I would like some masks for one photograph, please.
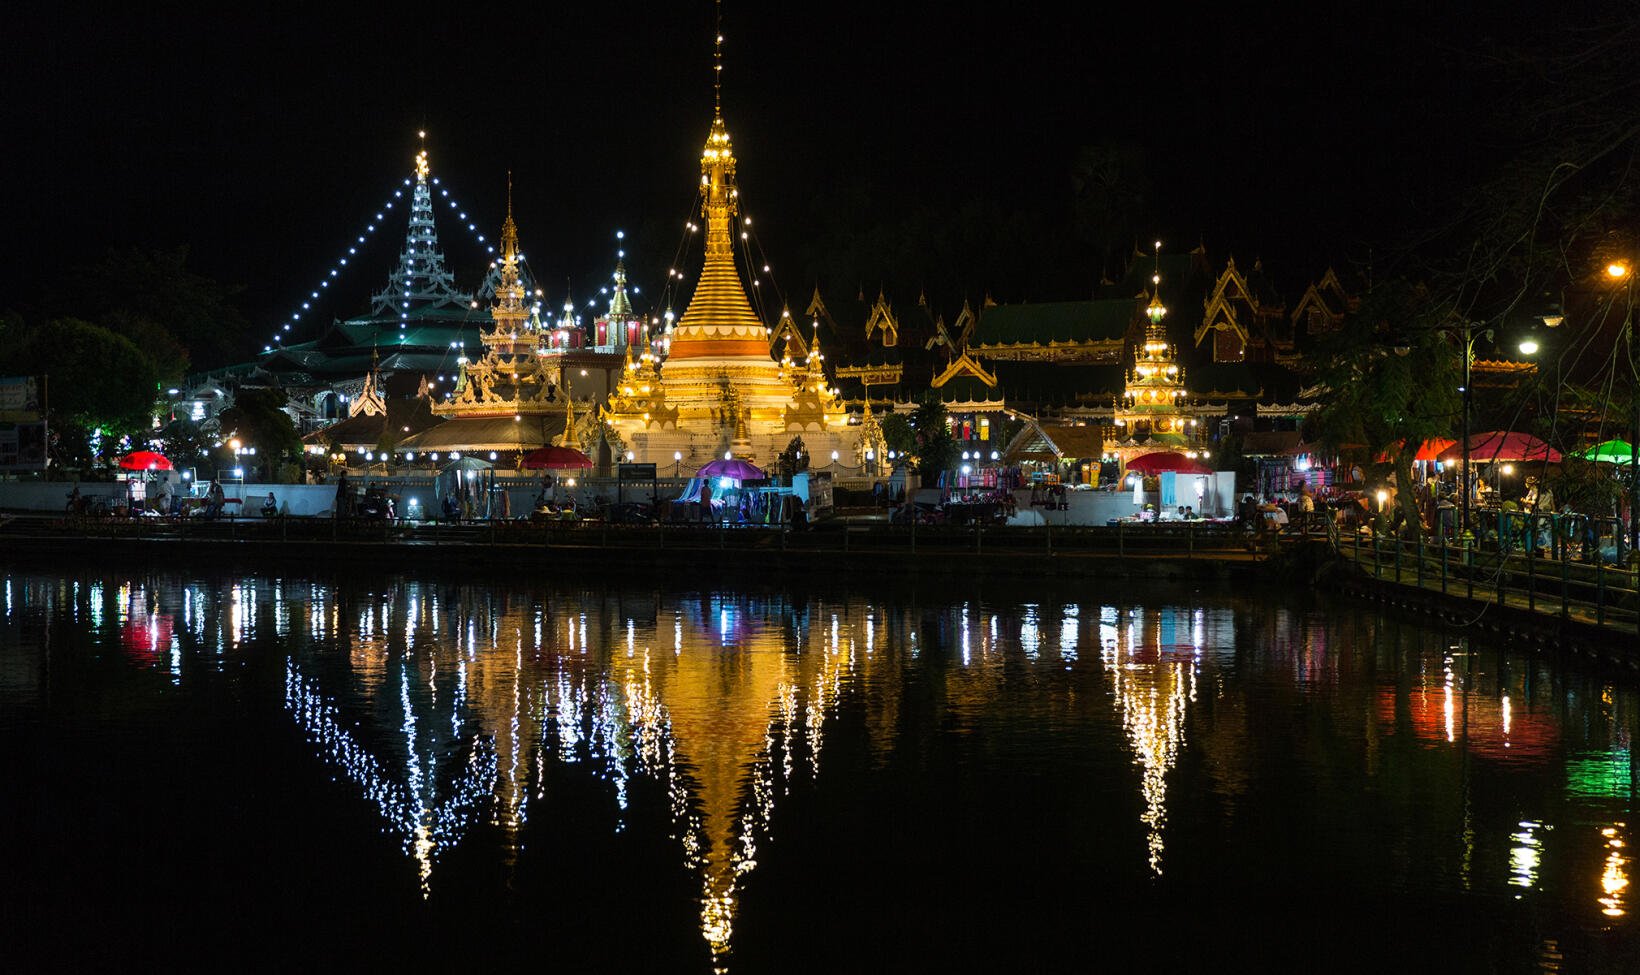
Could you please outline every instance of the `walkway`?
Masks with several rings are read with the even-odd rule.
[[[1477,610],[1488,605],[1523,611],[1548,619],[1568,621],[1631,637],[1640,633],[1640,598],[1634,569],[1568,559],[1568,547],[1562,547],[1559,558],[1521,552],[1501,553],[1494,548],[1467,549],[1457,546],[1357,534],[1331,537],[1335,550],[1374,579],[1475,602]]]

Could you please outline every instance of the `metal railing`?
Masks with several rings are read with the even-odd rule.
[[[1487,512],[1474,539],[1422,538],[1415,541],[1373,532],[1342,533],[1329,525],[1329,539],[1336,552],[1352,560],[1373,578],[1501,606],[1507,606],[1632,633],[1640,632],[1640,575],[1622,547],[1620,525],[1613,519],[1600,519],[1582,515]]]

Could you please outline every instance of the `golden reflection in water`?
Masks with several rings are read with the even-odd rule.
[[[778,797],[796,774],[818,775],[827,722],[849,682],[862,676],[911,624],[868,605],[796,611],[785,599],[703,599],[642,618],[598,595],[562,598],[548,606],[513,601],[487,591],[446,592],[413,586],[349,603],[315,590],[290,607],[297,633],[315,637],[311,662],[298,650],[287,659],[286,708],[319,755],[374,804],[415,865],[423,896],[429,894],[436,862],[464,837],[482,805],[513,856],[533,799],[544,799],[547,762],[584,767],[614,787],[617,830],[623,829],[631,779],[641,775],[664,786],[685,865],[700,877],[700,930],[718,971],[728,964],[740,887],[757,865]],[[870,746],[881,755],[895,726],[897,681],[865,705]],[[345,663],[347,687],[323,690],[335,662]],[[399,714],[396,728],[367,719],[388,707]],[[366,720],[342,712],[346,700],[362,701]],[[336,659],[323,650],[339,644],[344,652]]]
[[[1628,866],[1631,858],[1625,853],[1626,843],[1622,836],[1626,823],[1618,822],[1601,830],[1605,856],[1600,880],[1601,896],[1597,899],[1603,915],[1614,918],[1622,917],[1627,913],[1625,908],[1627,889],[1629,885]]]
[[[1141,794],[1146,808],[1140,817],[1147,831],[1147,857],[1150,870],[1159,877],[1162,872],[1167,791],[1166,774],[1174,767],[1185,740],[1185,722],[1188,705],[1196,696],[1196,670],[1200,652],[1198,627],[1190,627],[1182,634],[1171,613],[1149,614],[1130,609],[1125,627],[1118,616],[1107,609],[1102,627],[1102,663],[1112,683],[1116,707],[1141,772]],[[1180,636],[1191,636],[1190,642],[1180,642]]]

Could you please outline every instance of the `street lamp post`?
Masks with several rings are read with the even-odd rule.
[[[1629,510],[1628,539],[1630,560],[1634,561],[1640,548],[1640,486],[1640,382],[1630,382],[1631,406],[1629,490]],[[1624,335],[1631,380],[1635,379],[1636,362],[1634,341],[1633,270],[1627,259],[1608,263],[1605,272],[1609,279],[1622,282],[1625,286]]]
[[[1470,505],[1471,492],[1470,449],[1470,433],[1472,402],[1472,367],[1474,335],[1474,323],[1466,322],[1463,327],[1464,351],[1461,396],[1461,429],[1460,433],[1461,463],[1459,480],[1461,492],[1461,511],[1458,535],[1461,544],[1467,547],[1469,539],[1471,514]]]

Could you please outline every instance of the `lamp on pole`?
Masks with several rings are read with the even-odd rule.
[[[1460,434],[1461,464],[1460,468],[1461,512],[1458,533],[1460,541],[1466,546],[1470,537],[1471,509],[1470,432],[1472,409],[1472,365],[1475,334],[1475,323],[1466,321],[1461,327],[1464,349],[1461,394],[1461,430]]]
[[[1629,489],[1629,553],[1632,561],[1640,547],[1640,513],[1636,508],[1640,503],[1640,389],[1631,381],[1631,407]],[[1625,292],[1625,303],[1623,329],[1629,366],[1632,380],[1636,365],[1634,343],[1633,268],[1627,259],[1610,261],[1605,269],[1606,276],[1611,282],[1624,284]]]

